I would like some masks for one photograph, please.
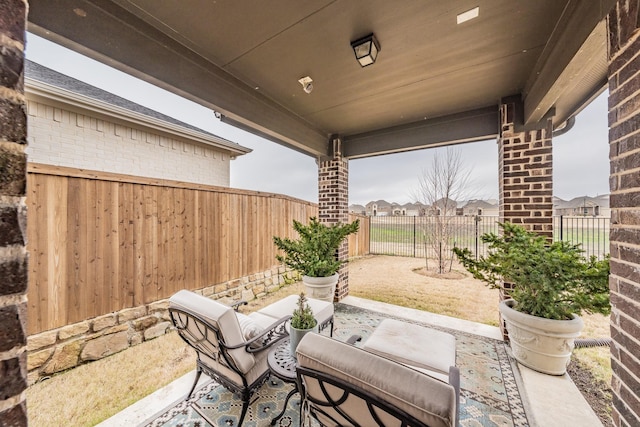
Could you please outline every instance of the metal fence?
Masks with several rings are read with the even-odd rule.
[[[446,228],[450,249],[454,246],[468,248],[477,256],[486,255],[488,246],[482,242],[480,237],[486,233],[498,233],[498,216],[462,216],[438,217],[428,216],[424,217],[412,216],[377,216],[369,217],[370,227],[370,253],[417,257],[436,258],[437,253],[443,249],[436,244],[433,244],[433,229],[439,225]],[[600,259],[609,253],[609,218],[597,217],[578,217],[556,216],[554,220],[554,241],[562,240],[581,244],[586,256],[595,255]]]
[[[606,217],[580,216],[554,216],[554,241],[561,240],[580,244],[586,255],[594,255],[601,259],[609,253],[610,218]]]

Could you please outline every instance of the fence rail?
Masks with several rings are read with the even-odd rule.
[[[439,247],[429,242],[429,229],[436,226],[436,221],[443,221],[434,217],[398,216],[380,217],[369,217],[370,237],[370,253],[375,254],[384,254],[417,257],[436,258]],[[554,227],[554,241],[562,240],[574,243],[579,243],[587,256],[594,255],[602,259],[609,251],[609,218],[599,217],[578,217],[558,216],[553,219]],[[443,222],[448,228],[447,234],[450,238],[449,245],[467,248],[478,256],[487,255],[487,245],[482,242],[480,238],[485,233],[498,233],[498,216],[452,216],[446,218]]]

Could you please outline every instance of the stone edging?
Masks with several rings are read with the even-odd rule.
[[[168,313],[168,298],[145,305],[125,309],[30,336],[27,341],[27,357],[28,383],[32,384],[53,374],[73,368],[82,364],[101,359],[141,343],[165,334],[173,328]],[[269,270],[200,289],[195,292],[214,299],[219,299],[227,303],[240,299],[248,301],[278,290],[284,282],[283,276],[287,271],[282,267],[274,267]]]

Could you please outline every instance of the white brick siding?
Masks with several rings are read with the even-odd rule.
[[[230,158],[228,154],[205,144],[146,129],[141,126],[116,123],[96,117],[78,113],[50,106],[38,101],[28,100],[28,153],[30,162],[107,172],[228,187],[230,182]]]

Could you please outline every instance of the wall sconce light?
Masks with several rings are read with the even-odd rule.
[[[356,58],[362,67],[365,67],[374,64],[380,50],[380,44],[373,33],[362,38],[352,42],[351,43]]]

